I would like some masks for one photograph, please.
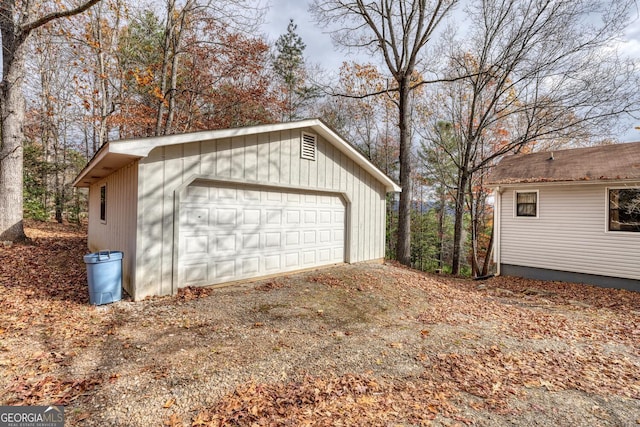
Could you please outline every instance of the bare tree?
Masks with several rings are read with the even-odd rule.
[[[117,61],[118,38],[120,29],[120,23],[124,9],[121,0],[116,0],[112,2],[99,4],[93,11],[89,32],[92,37],[86,36],[93,59],[92,75],[94,88],[93,93],[94,100],[93,105],[95,119],[96,123],[94,131],[93,146],[94,153],[108,140],[109,132],[109,119],[115,111],[116,105],[117,92],[113,83],[115,78],[113,70],[119,68]]]
[[[164,26],[162,53],[162,63],[160,67],[160,91],[157,102],[157,108],[155,134],[160,135],[176,133],[177,99],[180,91],[179,84],[179,75],[181,68],[181,58],[191,49],[200,45],[205,46],[219,44],[215,34],[207,34],[199,29],[208,21],[216,21],[218,25],[244,33],[250,33],[255,30],[257,23],[261,21],[264,10],[260,2],[245,0],[165,0],[166,14]]]
[[[160,77],[160,91],[163,96],[158,101],[158,105],[156,125],[156,135],[169,134],[173,133],[172,128],[175,116],[176,102],[177,82],[183,33],[185,29],[187,19],[194,11],[197,5],[195,0],[187,0],[182,7],[176,8],[176,0],[166,0],[166,12],[165,29],[163,43],[163,58]]]
[[[397,250],[397,260],[406,265],[410,264],[411,250],[410,241],[411,237],[410,222],[412,168],[411,163],[412,150],[410,102],[411,91],[424,83],[418,79],[418,72],[426,64],[421,54],[441,22],[458,2],[458,0],[382,0],[366,2],[362,0],[314,0],[312,10],[318,22],[328,26],[335,25],[341,27],[333,35],[336,42],[348,48],[366,49],[381,55],[394,81],[393,87],[383,90],[396,92],[395,102],[398,112],[400,174],[400,184],[403,190],[400,197],[399,210]]]
[[[458,169],[452,274],[459,274],[463,252],[463,221],[465,198],[474,175],[486,169],[502,156],[548,140],[583,140],[599,136],[609,136],[618,119],[625,114],[633,115],[640,111],[640,77],[638,64],[618,56],[612,44],[622,33],[635,5],[635,0],[613,0],[609,2],[594,0],[555,1],[551,0],[478,0],[469,10],[473,27],[463,40],[451,40],[450,47],[451,68],[439,119],[453,123],[457,148],[447,151]]]
[[[36,2],[25,2],[13,0],[2,0],[0,4],[0,34],[2,41],[2,55],[3,59],[2,78],[0,85],[0,225],[0,241],[15,241],[25,239],[23,224],[23,145],[24,135],[23,124],[25,117],[25,101],[23,90],[25,75],[25,62],[28,49],[27,42],[30,34],[38,28],[54,20],[75,15],[83,12],[101,0],[89,0],[67,8],[61,8],[47,13],[46,8]]]

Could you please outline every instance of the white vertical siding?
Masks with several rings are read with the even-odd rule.
[[[173,249],[174,193],[179,186],[197,175],[203,178],[282,186],[300,189],[312,189],[344,193],[349,201],[348,214],[350,221],[347,230],[349,253],[345,254],[348,262],[356,262],[384,258],[385,212],[385,186],[328,142],[318,135],[317,144],[317,161],[311,161],[300,158],[300,133],[309,129],[282,131],[154,149],[147,158],[140,161],[140,219],[138,231],[139,267],[137,271],[136,298],[157,294],[167,294],[171,292]]]
[[[640,279],[640,233],[607,231],[607,186],[594,184],[560,185],[545,184],[537,186],[516,187],[520,190],[539,190],[539,218],[514,217],[514,187],[504,188],[501,203],[500,255],[502,264],[522,266],[633,279]]]
[[[88,246],[90,251],[95,252],[102,250],[117,250],[124,252],[123,265],[123,287],[129,294],[134,295],[134,277],[130,274],[134,269],[136,257],[136,250],[137,192],[138,162],[135,161],[92,185],[89,189],[89,234]],[[100,221],[100,187],[105,184],[107,185],[106,222]]]

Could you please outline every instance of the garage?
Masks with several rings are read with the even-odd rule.
[[[136,300],[156,295],[172,295],[185,286],[218,285],[342,263],[381,262],[385,255],[387,194],[400,191],[400,187],[321,120],[309,119],[295,122],[279,123],[114,141],[106,143],[76,178],[73,185],[88,189],[89,209],[88,247],[90,251],[113,250],[123,251],[123,289]]]
[[[346,205],[341,195],[328,193],[197,181],[184,190],[184,194],[180,201],[179,246],[179,286],[214,284],[345,262],[345,231]]]

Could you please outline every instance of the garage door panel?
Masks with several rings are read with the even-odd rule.
[[[317,263],[316,262],[316,258],[317,252],[318,251],[314,250],[303,251],[303,265],[308,265]]]
[[[278,230],[274,232],[269,232],[265,233],[265,249],[279,249],[281,246],[281,234]]]
[[[217,189],[218,193],[217,198],[224,200],[237,200],[238,194],[237,195],[237,190],[234,188],[226,188],[222,187]]]
[[[242,260],[242,275],[249,275],[258,273],[260,270],[260,256],[250,258],[246,258]]]
[[[304,213],[304,219],[303,224],[306,225],[315,225],[317,222],[317,218],[318,212],[315,210],[305,210]]]
[[[243,196],[243,200],[248,201],[260,201],[261,199],[261,192],[256,190],[244,190],[242,194]]]
[[[288,193],[287,196],[287,200],[289,203],[293,203],[297,204],[300,203],[301,199],[301,195],[296,193]]]
[[[186,236],[185,241],[185,255],[193,255],[197,256],[209,254],[209,235],[195,235],[193,236]]]
[[[242,218],[241,225],[260,225],[261,221],[261,211],[258,209],[243,209],[242,214]]]
[[[317,221],[321,224],[331,224],[332,222],[332,212],[329,210],[323,210],[319,212],[319,221]]]
[[[313,244],[317,243],[316,236],[316,231],[314,230],[305,230],[303,233],[303,242],[305,245],[309,244]]]
[[[345,220],[345,205],[340,196],[289,190],[267,190],[239,185],[217,186],[200,184],[189,186],[183,194],[180,206],[179,241],[179,286],[212,284],[335,263],[344,262]]]
[[[331,230],[320,230],[319,233],[319,243],[330,243],[332,239],[331,240],[332,235]]]
[[[188,224],[194,225],[207,224],[209,220],[209,212],[208,208],[195,208],[191,207],[186,209],[184,213],[185,221]]]
[[[236,234],[217,234],[215,237],[215,249],[217,253],[226,252],[231,252],[235,253],[238,249],[236,243]]]
[[[216,220],[214,225],[218,227],[231,226],[236,226],[237,214],[236,209],[224,208],[217,208],[215,216]]]
[[[282,266],[282,259],[281,261],[282,256],[279,254],[275,254],[277,255],[266,255],[264,256],[265,266],[265,271],[269,273],[275,272],[280,270]]]
[[[198,201],[196,200],[205,201],[209,199],[209,187],[191,186],[186,189],[186,199],[191,200]]]
[[[330,263],[332,259],[331,258],[331,249],[322,249],[318,251],[318,261],[325,263]]]
[[[198,263],[196,264],[185,264],[185,268],[186,276],[185,278],[188,283],[196,283],[208,280],[208,263]]]
[[[215,279],[229,279],[237,276],[236,272],[235,263],[236,263],[235,259],[222,259],[224,260],[215,261],[214,264]]]
[[[299,231],[287,231],[286,234],[286,246],[289,248],[300,245],[301,240]]]
[[[294,253],[289,253],[285,254],[285,267],[289,268],[290,267],[296,267],[300,265],[300,253],[298,252],[292,252]]]
[[[266,212],[266,224],[271,225],[281,225],[282,223],[282,210],[280,209],[267,209]]]
[[[256,250],[260,249],[260,233],[244,233],[242,236],[242,248],[244,251],[251,250]]]
[[[285,217],[286,219],[286,224],[290,226],[292,226],[290,225],[296,226],[300,225],[301,221],[301,211],[299,210],[295,210],[287,209]]]
[[[266,201],[272,202],[276,202],[281,203],[283,194],[280,192],[271,191],[267,191],[266,194]]]
[[[320,198],[319,203],[322,205],[331,205],[334,199],[329,196],[320,196]]]

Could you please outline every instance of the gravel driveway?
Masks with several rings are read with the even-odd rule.
[[[185,289],[177,296],[93,307],[88,305],[79,284],[42,296],[13,276],[0,287],[3,322],[0,331],[0,387],[3,404],[65,404],[68,426],[237,425],[334,425],[631,426],[640,424],[640,294],[578,285],[528,281],[503,277],[480,282],[429,275],[393,265],[363,264],[341,266],[222,288]],[[22,263],[35,248],[12,247],[0,251],[0,262],[20,255]],[[21,294],[39,301],[39,309],[26,313]],[[67,252],[84,241],[78,236],[62,248]],[[61,271],[59,276],[81,281],[82,277]],[[41,250],[55,250],[55,245],[43,240]],[[58,268],[79,268],[71,261]],[[44,280],[63,280],[51,273]],[[0,268],[0,279],[10,276]]]

